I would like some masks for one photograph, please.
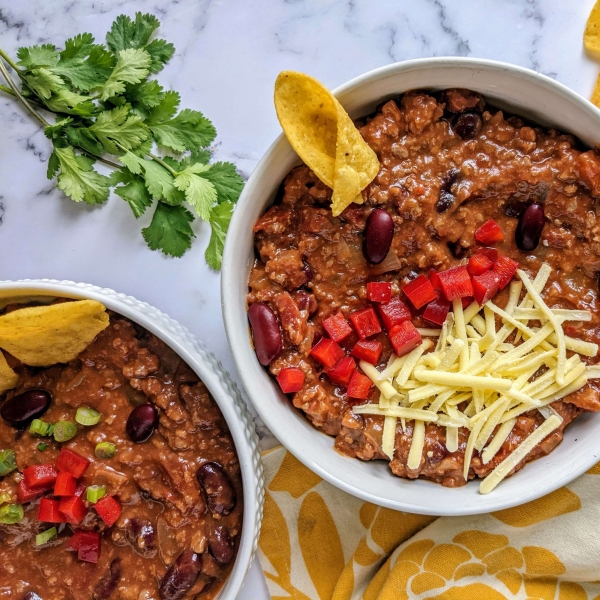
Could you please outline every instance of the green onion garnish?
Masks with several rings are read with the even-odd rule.
[[[3,492],[5,493],[0,493],[0,505],[6,503],[10,501],[11,497],[9,493]]]
[[[48,447],[48,444],[44,443],[41,443],[37,445],[37,450],[41,451],[41,452],[45,451]]]
[[[54,439],[58,442],[64,442],[69,440],[73,438],[77,433],[77,428],[76,424],[70,421],[60,421],[55,424],[53,433]]]
[[[23,519],[24,513],[22,505],[12,504],[5,504],[0,507],[0,523],[7,524],[15,524],[19,522]]]
[[[29,430],[30,434],[35,435],[41,436],[43,437],[49,435],[49,432],[51,425],[39,419],[35,419],[31,422]]]
[[[87,488],[86,493],[86,497],[88,501],[94,504],[106,495],[106,487],[98,485],[93,485],[88,487]]]
[[[36,535],[36,546],[42,545],[46,543],[57,535],[57,527],[52,527],[47,530]]]
[[[114,457],[117,451],[116,447],[113,443],[107,442],[101,442],[96,445],[95,450],[95,456],[100,459],[108,459]]]
[[[96,425],[100,420],[101,416],[100,412],[97,411],[88,407],[79,407],[76,412],[75,420],[80,424],[85,426],[89,426]]]
[[[0,476],[4,476],[11,472],[17,468],[14,451],[10,449],[0,451]]]

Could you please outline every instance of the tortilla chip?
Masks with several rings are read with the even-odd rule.
[[[600,55],[600,0],[597,0],[588,18],[584,34],[584,46],[588,51],[597,55]]]
[[[109,323],[109,317],[104,306],[99,302],[91,300],[84,300],[44,306],[28,307],[13,311],[0,317],[0,347],[4,349],[27,365],[34,366],[47,366],[71,361],[81,353]]]
[[[307,75],[292,71],[284,71],[279,74],[275,86],[275,105],[278,118],[289,142],[300,157],[313,171],[324,184],[333,189],[332,214],[337,217],[352,201],[360,205],[363,201],[361,191],[372,181],[379,171],[379,162],[375,153],[364,140],[347,113],[331,92],[315,79]]]
[[[590,99],[593,104],[599,108],[600,108],[600,75],[599,75],[596,81],[592,95]]]
[[[13,369],[9,366],[3,353],[0,350],[0,393],[3,393],[8,390],[13,388],[17,385],[19,377],[18,376]]]

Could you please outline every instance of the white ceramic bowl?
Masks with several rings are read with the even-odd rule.
[[[242,535],[236,561],[226,582],[218,596],[218,600],[234,600],[238,595],[256,550],[262,515],[264,494],[263,487],[263,471],[254,424],[238,388],[213,354],[182,325],[157,309],[132,297],[107,289],[86,284],[51,280],[25,280],[16,282],[0,281],[0,301],[6,298],[50,296],[81,299],[88,298],[102,302],[106,307],[126,317],[142,326],[166,343],[193,369],[207,387],[218,405],[229,427],[237,452],[242,474],[244,507]]]
[[[491,494],[483,496],[478,493],[479,482],[472,482],[461,488],[451,489],[423,480],[407,481],[392,475],[387,464],[380,461],[366,462],[341,456],[333,449],[333,439],[316,430],[279,390],[276,383],[258,362],[250,343],[246,309],[247,280],[254,256],[252,226],[272,202],[279,185],[285,176],[300,161],[282,134],[269,149],[258,165],[247,184],[234,214],[227,237],[222,272],[222,298],[224,319],[229,343],[247,392],[263,420],[284,445],[304,464],[326,480],[351,494],[380,505],[416,513],[443,515],[461,515],[483,513],[507,508],[541,497],[574,479],[600,460],[600,415],[584,415],[568,428],[563,443],[548,456],[529,464],[523,471],[506,480]],[[371,113],[379,103],[411,89],[462,87],[484,93],[489,102],[574,134],[592,147],[600,141],[600,111],[589,102],[556,81],[527,69],[493,61],[455,58],[435,58],[402,62],[372,71],[337,88],[334,93],[353,118]]]

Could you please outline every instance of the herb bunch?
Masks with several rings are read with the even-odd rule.
[[[134,20],[124,15],[117,17],[106,37],[106,45],[95,43],[92,34],[84,33],[67,40],[62,51],[50,44],[19,48],[16,63],[0,49],[0,70],[9,84],[0,86],[0,90],[18,99],[40,122],[53,147],[48,164],[47,178],[57,178],[57,187],[73,200],[94,205],[104,203],[112,190],[128,203],[136,219],[155,206],[151,224],[141,231],[150,249],[179,257],[190,247],[194,235],[191,224],[197,216],[211,224],[212,232],[205,256],[209,266],[216,270],[220,268],[225,237],[235,204],[243,187],[243,182],[232,163],[222,162],[210,163],[209,145],[215,140],[216,131],[211,121],[198,111],[189,109],[179,110],[180,96],[177,92],[164,89],[152,76],[160,71],[173,55],[174,46],[162,39],[150,39],[160,24],[154,15],[137,13]],[[108,178],[93,168],[97,160],[116,169]],[[17,87],[2,59],[15,71],[21,85]],[[49,123],[39,110],[55,114],[55,123]],[[117,158],[118,163],[106,156]]]

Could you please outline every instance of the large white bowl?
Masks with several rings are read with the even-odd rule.
[[[25,280],[16,282],[0,281],[0,300],[8,298],[49,296],[81,299],[86,298],[97,300],[110,309],[141,325],[168,345],[191,367],[207,387],[220,409],[229,427],[237,452],[242,474],[244,507],[242,533],[238,553],[230,575],[218,596],[218,600],[234,600],[238,595],[256,550],[262,515],[264,494],[263,487],[263,471],[254,424],[238,388],[213,354],[182,325],[157,309],[130,296],[87,284],[50,280]]]
[[[279,390],[275,382],[257,360],[250,342],[246,310],[247,281],[254,255],[252,226],[270,204],[283,178],[300,161],[282,134],[269,149],[258,165],[247,184],[234,214],[227,237],[222,270],[222,305],[228,340],[245,387],[260,416],[284,445],[304,464],[326,480],[351,494],[380,505],[415,513],[442,515],[462,515],[482,513],[508,508],[541,497],[574,479],[600,460],[600,416],[584,415],[568,428],[563,443],[548,456],[529,464],[523,471],[506,480],[491,494],[483,496],[478,493],[479,482],[472,482],[461,488],[451,489],[423,480],[404,480],[392,475],[387,464],[381,461],[364,462],[339,455],[333,448],[333,439],[316,430]],[[574,134],[592,147],[600,141],[600,111],[589,102],[556,81],[527,69],[494,61],[456,58],[436,58],[407,61],[378,69],[356,78],[336,89],[334,93],[353,118],[368,114],[381,102],[412,89],[462,87],[483,93],[489,102]]]

